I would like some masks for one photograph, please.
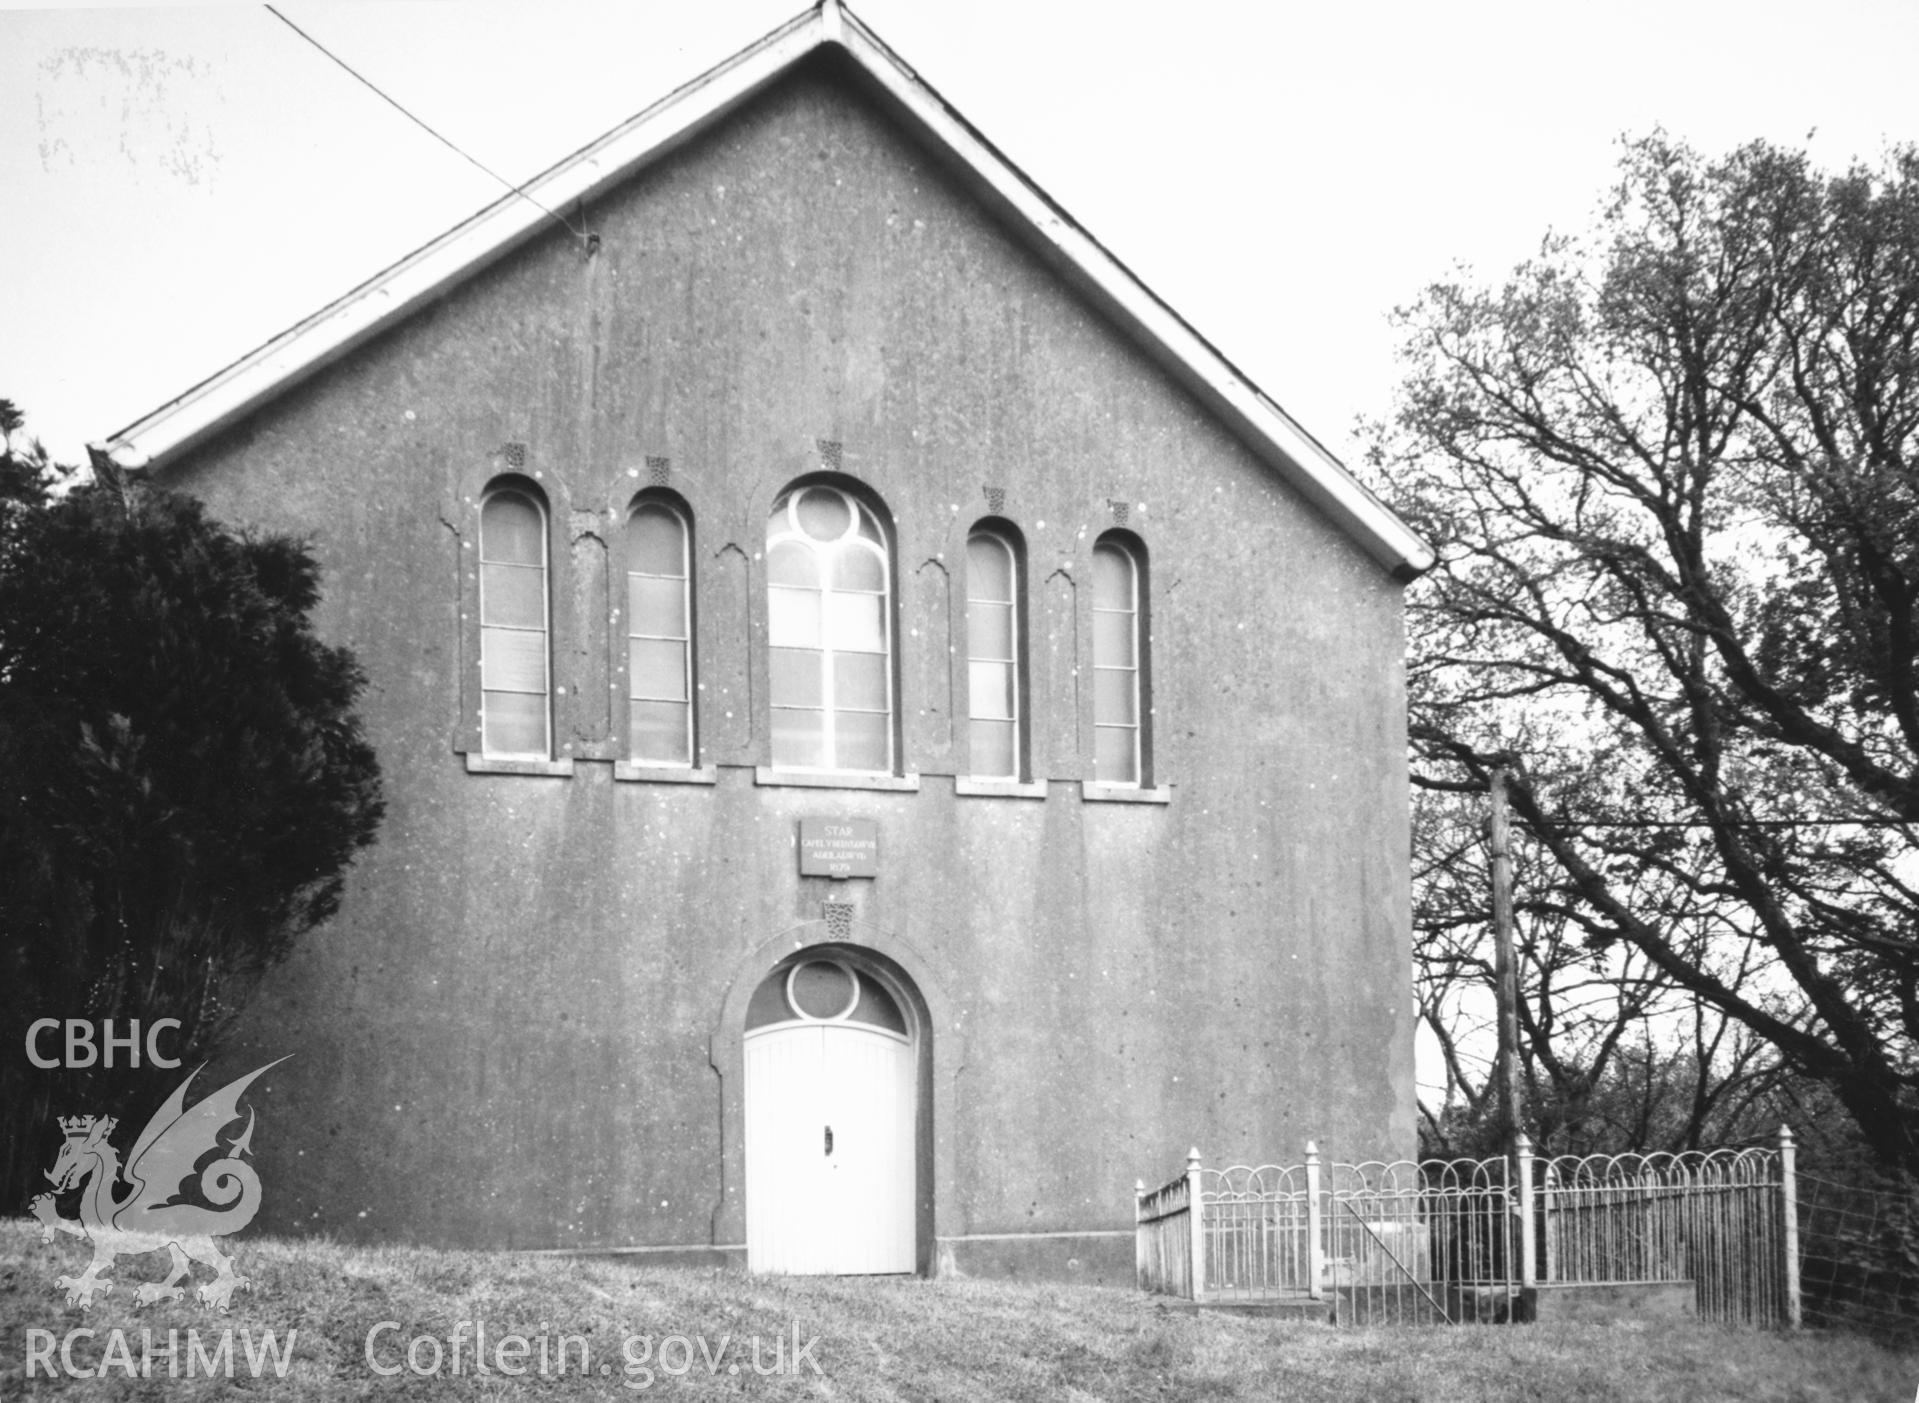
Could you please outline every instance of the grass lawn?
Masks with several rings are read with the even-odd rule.
[[[229,1328],[238,1389],[259,1397],[303,1399],[465,1396],[506,1399],[707,1395],[760,1399],[1040,1399],[1403,1400],[1911,1400],[1919,1389],[1919,1358],[1844,1335],[1755,1333],[1694,1325],[1408,1327],[1351,1329],[1172,1310],[1127,1289],[971,1280],[771,1278],[592,1261],[242,1237],[235,1245],[239,1271],[254,1283],[222,1317],[195,1300],[135,1308],[133,1286],[165,1272],[164,1255],[129,1258],[109,1275],[117,1289],[85,1312],[66,1305],[51,1279],[83,1269],[89,1249],[70,1236],[42,1246],[36,1224],[0,1222],[0,1397],[211,1397],[236,1391],[236,1382],[203,1376]],[[59,1352],[71,1329],[95,1330],[70,1342],[72,1363],[97,1375],[70,1377]],[[485,1324],[487,1375],[474,1372],[474,1322]],[[408,1367],[408,1350],[423,1370],[440,1354],[440,1374],[424,1378]],[[262,1360],[259,1381],[248,1377],[248,1343]],[[168,1333],[174,1332],[174,1369],[194,1377],[168,1377]],[[51,1360],[26,1377],[30,1349]],[[270,1329],[285,1374],[263,1350]],[[456,1338],[461,1372],[450,1372]]]

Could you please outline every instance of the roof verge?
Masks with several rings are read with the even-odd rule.
[[[529,181],[493,203],[95,447],[125,466],[164,465],[540,233],[548,214],[622,180],[715,124],[814,51],[827,47],[843,52],[900,118],[943,157],[975,195],[997,207],[1057,273],[1098,306],[1155,361],[1231,428],[1279,475],[1356,539],[1377,562],[1400,579],[1412,579],[1434,563],[1432,550],[1324,448],[994,147],[838,0],[824,0]]]

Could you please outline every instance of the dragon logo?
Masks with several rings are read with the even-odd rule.
[[[240,1157],[248,1153],[255,1120],[249,1107],[245,1130],[226,1148],[219,1136],[239,1119],[238,1100],[247,1087],[284,1057],[237,1079],[185,1109],[185,1094],[199,1068],[182,1082],[137,1137],[124,1169],[109,1139],[117,1121],[89,1115],[59,1120],[65,1140],[48,1177],[55,1190],[35,1197],[29,1208],[42,1224],[42,1242],[52,1242],[56,1231],[90,1239],[95,1255],[81,1277],[57,1276],[54,1289],[66,1292],[66,1303],[86,1308],[114,1288],[101,1274],[119,1257],[169,1250],[173,1269],[165,1281],[140,1284],[135,1295],[137,1305],[180,1299],[194,1260],[214,1268],[217,1277],[197,1290],[201,1302],[225,1312],[236,1287],[251,1287],[213,1240],[237,1233],[252,1221],[260,1205],[261,1187],[254,1169]],[[59,1216],[53,1194],[84,1184],[78,1219]],[[211,1207],[182,1199],[197,1165],[210,1154],[219,1155],[197,1173],[199,1193]],[[122,1178],[132,1187],[116,1200],[114,1188]]]

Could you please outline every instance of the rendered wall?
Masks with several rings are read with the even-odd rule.
[[[727,998],[818,926],[826,897],[852,902],[857,930],[919,980],[933,1018],[931,1223],[953,1261],[1039,1261],[1001,1235],[1130,1230],[1133,1180],[1170,1178],[1196,1143],[1210,1162],[1297,1157],[1308,1136],[1342,1159],[1410,1153],[1413,1116],[1400,588],[1070,292],[838,73],[816,64],[586,211],[596,258],[555,229],[197,452],[170,476],[228,520],[309,535],[326,569],[323,634],[356,650],[372,680],[362,706],[387,775],[387,826],[354,873],[345,909],[262,988],[227,1065],[295,1054],[259,1102],[264,1226],[473,1246],[578,1247],[739,1243],[737,1105],[729,1111]],[[890,507],[897,531],[903,768],[922,776],[917,793],[766,787],[760,562],[766,512],[783,484],[821,467],[822,442]],[[515,443],[556,508],[556,672],[571,778],[468,773],[463,763],[474,503]],[[660,460],[695,517],[704,785],[620,782],[608,628],[609,542],[626,503]],[[1034,760],[1044,799],[959,796],[964,542],[989,486],[1028,542]],[[1090,552],[1117,501],[1150,554],[1156,764],[1165,805],[1084,801],[1089,713],[1077,683]],[[841,883],[796,875],[796,820],[836,814],[878,820],[880,876]]]

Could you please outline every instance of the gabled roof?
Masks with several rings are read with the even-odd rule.
[[[974,195],[991,204],[1050,266],[1103,311],[1155,361],[1233,429],[1272,469],[1343,528],[1380,564],[1402,580],[1429,570],[1435,559],[1429,547],[1302,428],[1048,197],[837,0],[820,3],[525,184],[526,200],[512,192],[189,390],[94,446],[125,466],[164,465],[542,231],[547,209],[562,208],[624,179],[720,120],[814,52],[836,49],[881,94],[885,105],[943,159]]]

